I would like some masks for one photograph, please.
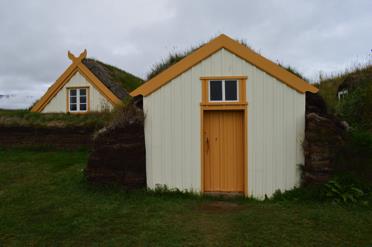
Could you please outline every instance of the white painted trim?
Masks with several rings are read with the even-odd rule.
[[[71,112],[87,112],[88,110],[88,97],[89,91],[88,93],[89,88],[85,88],[86,87],[82,88],[69,88],[68,91],[68,111]],[[85,95],[86,101],[85,103],[81,103],[80,100],[80,92],[83,88],[86,91],[84,97]],[[73,104],[76,104],[76,110],[71,110],[70,105],[72,104],[71,101],[71,97],[76,97],[76,103]],[[80,104],[84,104],[86,105],[86,109],[84,110],[80,110]],[[76,94],[75,96],[71,96],[71,90],[76,90]]]
[[[344,89],[338,92],[338,100],[343,100],[341,99],[345,98],[346,95],[348,95],[348,89]]]

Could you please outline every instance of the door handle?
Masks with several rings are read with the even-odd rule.
[[[209,140],[207,136],[206,141],[206,148],[207,146],[206,152],[209,152]]]

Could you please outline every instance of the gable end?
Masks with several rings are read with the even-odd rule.
[[[310,92],[316,93],[318,89],[300,78],[274,63],[234,40],[225,35],[221,35],[214,39],[169,68],[148,81],[131,93],[131,96],[135,96],[140,95],[147,96],[192,67],[196,65],[221,49],[225,49],[270,75],[277,79],[291,88],[301,93]]]
[[[68,51],[68,56],[73,62],[62,74],[56,81],[47,91],[41,98],[40,100],[35,103],[31,110],[33,112],[42,112],[46,106],[57,94],[72,77],[74,75],[79,72],[110,102],[114,105],[117,105],[121,103],[121,100],[96,77],[81,61],[85,58],[87,54],[86,50],[81,53],[79,57],[76,57]]]

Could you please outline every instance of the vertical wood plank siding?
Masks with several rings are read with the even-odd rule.
[[[101,111],[105,109],[112,110],[113,106],[90,82],[83,76],[78,72],[77,72],[56,95],[41,112],[46,113],[59,113],[57,112],[65,113],[67,108],[66,103],[67,91],[66,89],[70,87],[89,87],[90,111]]]
[[[166,185],[170,188],[176,188],[189,191],[200,192],[201,188],[200,108],[202,86],[200,77],[207,76],[247,76],[246,88],[248,107],[248,195],[258,198],[262,198],[266,195],[271,196],[277,189],[286,190],[298,185],[300,176],[298,166],[304,162],[302,143],[304,138],[305,118],[305,95],[299,93],[226,50],[222,49],[213,55],[179,76],[158,90],[144,98],[146,150],[147,174],[148,188],[154,188],[158,185]]]

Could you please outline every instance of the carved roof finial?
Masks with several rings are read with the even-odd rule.
[[[75,63],[76,62],[81,62],[85,57],[86,59],[87,54],[87,50],[85,48],[83,52],[80,52],[82,53],[78,56],[80,57],[77,57],[69,51],[68,52],[68,57],[71,61]]]

